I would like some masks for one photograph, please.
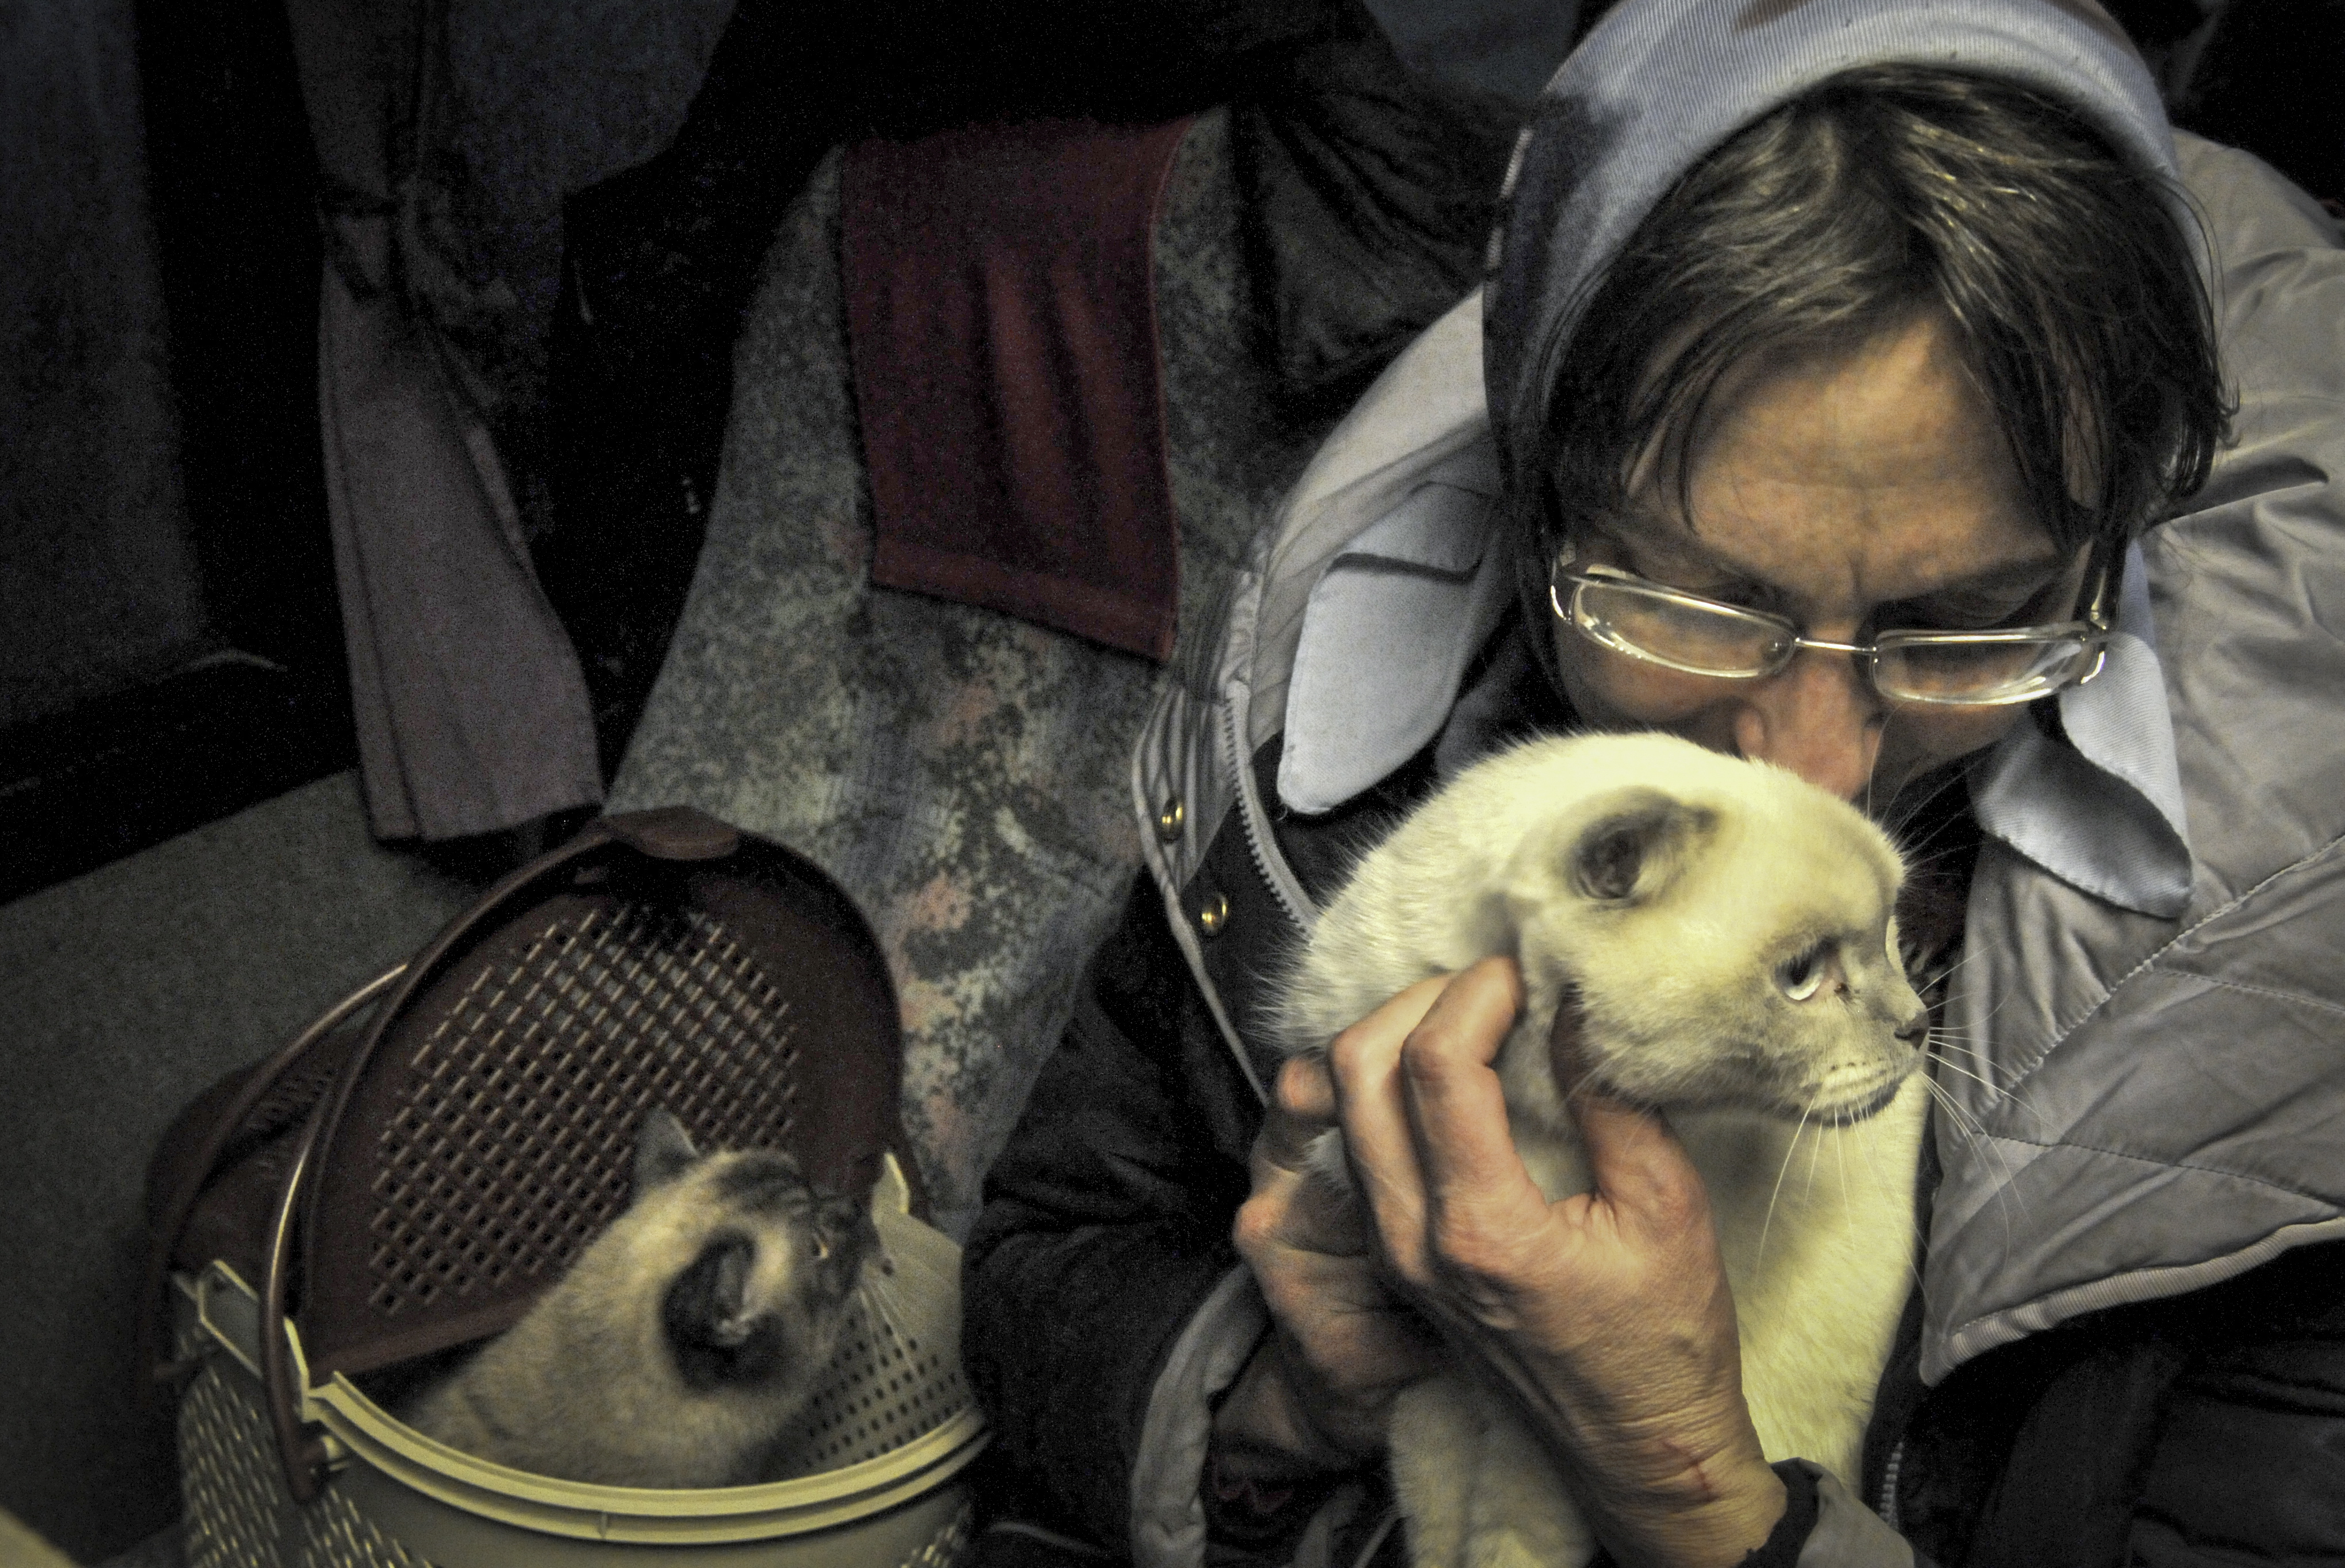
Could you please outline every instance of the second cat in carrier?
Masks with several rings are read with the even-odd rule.
[[[493,1463],[564,1480],[642,1488],[705,1488],[767,1481],[772,1449],[809,1401],[832,1360],[877,1235],[864,1203],[813,1188],[788,1156],[770,1149],[699,1154],[676,1119],[663,1108],[647,1115],[638,1134],[632,1201],[519,1323],[402,1406],[401,1419],[426,1436]]]

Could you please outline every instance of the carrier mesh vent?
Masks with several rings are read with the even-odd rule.
[[[303,1568],[432,1568],[428,1560],[412,1553],[363,1516],[342,1492],[331,1489],[303,1512]]]
[[[214,1352],[189,1386],[179,1410],[179,1434],[185,1508],[184,1551],[188,1568],[431,1568],[431,1564],[383,1532],[336,1488],[304,1510],[288,1498],[258,1387],[242,1369]],[[183,1356],[211,1348],[190,1317],[179,1346]],[[289,1564],[279,1533],[298,1522],[300,1541]]]
[[[777,1474],[788,1478],[824,1472],[888,1454],[946,1423],[971,1403],[955,1347],[927,1342],[896,1325],[868,1290],[858,1299],[855,1314],[821,1389],[814,1395],[796,1433],[787,1441],[777,1455]]]
[[[189,1568],[275,1568],[280,1560],[277,1530],[282,1489],[272,1437],[258,1400],[229,1385],[222,1357],[211,1357],[189,1385],[179,1407],[178,1431],[185,1517],[184,1551]],[[182,1355],[205,1345],[191,1337],[182,1339]]]
[[[797,1051],[787,1003],[720,922],[705,913],[630,903],[548,925],[511,962],[484,969],[415,1054],[411,1094],[381,1132],[371,1253],[371,1306],[385,1318],[523,1276],[553,1278],[628,1200],[634,1127],[645,1111],[665,1105],[706,1147],[775,1146],[787,1136],[796,1110]]]
[[[239,1137],[266,1136],[291,1125],[307,1116],[327,1092],[344,1063],[347,1053],[314,1050],[287,1068],[259,1097],[239,1127]]]

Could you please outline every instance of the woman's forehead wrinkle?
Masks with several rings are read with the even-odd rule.
[[[1741,579],[1797,599],[1883,603],[1941,592],[2039,588],[2077,564],[2037,529],[2020,533],[1983,517],[1972,526],[1930,527],[1922,505],[1901,509],[1894,495],[1871,495],[1851,508],[1800,504],[1796,496],[1752,507],[1714,491],[1697,518],[1681,517],[1675,507],[1643,506],[1608,532],[1620,542],[1642,545],[1669,564]]]
[[[1826,615],[1947,590],[2051,576],[2063,564],[2048,535],[2028,514],[2010,456],[1944,319],[1923,315],[1852,349],[1792,351],[1738,368],[1723,378],[1687,445],[1684,490],[1647,480],[1638,498],[1639,535],[1689,565],[1743,578]]]

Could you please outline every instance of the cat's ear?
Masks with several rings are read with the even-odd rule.
[[[848,1196],[817,1191],[815,1216],[817,1260],[829,1266],[833,1276],[850,1282],[866,1256],[880,1246],[868,1203]]]
[[[675,1178],[700,1157],[683,1125],[664,1105],[647,1113],[638,1129],[634,1159],[633,1194],[637,1197]]]
[[[1605,903],[1635,904],[1653,897],[1670,883],[1715,826],[1715,813],[1707,808],[1692,805],[1650,788],[1637,787],[1619,790],[1575,840],[1568,859],[1572,887],[1583,896]]]

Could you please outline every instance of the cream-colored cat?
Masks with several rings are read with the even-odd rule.
[[[1641,734],[1535,740],[1458,776],[1365,857],[1319,921],[1282,994],[1278,1033],[1289,1051],[1324,1050],[1333,1035],[1416,981],[1501,953],[1519,960],[1527,1005],[1497,1059],[1515,1140],[1533,1176],[1552,1199],[1592,1186],[1554,1077],[1548,1036],[1560,999],[1577,992],[1591,1077],[1621,1096],[1666,1107],[1709,1191],[1739,1319],[1745,1391],[1767,1457],[1809,1459],[1853,1484],[1866,1420],[1912,1275],[1926,1011],[1903,973],[1893,912],[1903,867],[1886,837],[1856,809],[1780,769],[1726,758],[1670,737]],[[1545,1568],[1587,1562],[1595,1545],[1542,1451],[1501,1400],[1447,1375],[1414,1386],[1396,1401],[1390,1431],[1393,1471],[1418,1568]],[[1330,1134],[1324,1162],[1341,1181],[1340,1146]]]

